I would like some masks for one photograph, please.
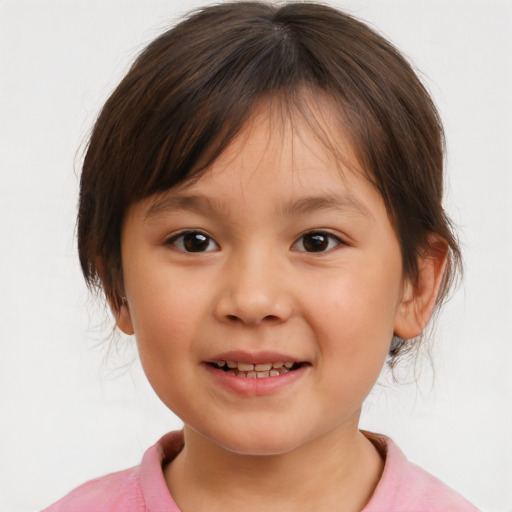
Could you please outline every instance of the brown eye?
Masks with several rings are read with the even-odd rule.
[[[182,233],[174,237],[167,243],[172,245],[178,249],[185,252],[210,252],[219,248],[213,239],[203,233],[196,231],[192,231],[188,232]]]
[[[343,243],[335,236],[324,232],[311,232],[302,236],[293,246],[296,250],[308,252],[325,252]]]

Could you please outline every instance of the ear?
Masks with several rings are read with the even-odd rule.
[[[398,308],[395,320],[394,331],[399,338],[411,339],[421,334],[427,325],[431,317],[445,273],[448,257],[448,246],[444,239],[436,235],[431,235],[426,250],[419,260],[418,265],[418,277],[416,282],[407,281],[404,285],[401,302]]]
[[[126,334],[130,335],[134,334],[133,326],[127,300],[126,297],[121,297],[119,303],[108,293],[104,293],[106,294],[110,309],[115,319],[117,327]],[[96,267],[96,271],[103,284],[105,282],[104,278],[105,274],[105,266],[102,258],[98,257],[95,263]]]
[[[128,335],[134,334],[134,330],[128,305],[127,299],[123,297],[121,307],[116,311],[112,310],[115,317],[117,327],[123,332]]]

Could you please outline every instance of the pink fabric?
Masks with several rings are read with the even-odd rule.
[[[85,483],[42,512],[181,512],[167,489],[162,470],[163,463],[172,460],[183,447],[183,436],[181,431],[166,434],[153,446],[146,451],[140,465],[133,468],[111,474]],[[479,512],[476,508],[440,481],[417,466],[407,461],[404,455],[391,439],[381,435],[364,432],[386,459],[383,475],[371,499],[362,512]]]
[[[478,509],[438,479],[414,464],[410,463],[398,447],[390,438],[382,435],[365,432],[363,433],[370,439],[385,459],[385,467],[380,480],[369,502],[361,512],[479,512]]]

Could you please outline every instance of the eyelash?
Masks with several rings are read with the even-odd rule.
[[[329,240],[327,243],[327,250],[317,251],[302,251],[300,252],[319,253],[324,253],[328,252],[341,245],[346,245],[341,239],[334,235],[328,232],[322,231],[321,230],[317,231],[310,231],[301,235],[298,240],[294,243],[292,247],[296,248],[295,247],[302,242],[302,246],[304,247],[305,237],[310,236],[314,236],[318,237],[319,236],[324,237],[324,239],[333,240],[336,242],[334,246],[329,247]]]
[[[171,245],[175,247],[183,252],[193,253],[198,252],[210,252],[212,251],[190,251],[186,249],[184,244],[186,241],[185,237],[188,235],[198,235],[202,236],[206,240],[210,242],[208,244],[209,246],[211,241],[218,249],[218,245],[210,236],[203,232],[198,230],[191,230],[187,231],[184,231],[177,234],[165,241],[165,245]],[[178,248],[178,242],[182,246]]]
[[[346,245],[340,238],[330,233],[321,230],[317,231],[310,231],[301,235],[297,241],[291,246],[300,252],[319,253],[326,253],[341,245]],[[218,244],[210,236],[203,232],[198,230],[190,230],[178,233],[165,241],[165,245],[171,245],[183,252],[191,253],[200,252],[212,252],[212,250],[187,250],[185,244],[187,235],[194,235],[203,237],[203,242],[206,241],[208,242],[207,248],[212,242],[218,250]],[[301,242],[304,249],[306,248],[304,244],[307,236],[323,237],[328,240],[326,250],[309,250],[300,251],[297,247]],[[329,239],[331,241],[335,240],[335,245],[330,247]],[[324,246],[320,246],[321,249]]]

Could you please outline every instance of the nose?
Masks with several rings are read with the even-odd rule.
[[[277,323],[284,322],[292,316],[293,310],[293,302],[290,288],[282,268],[276,265],[268,256],[253,254],[242,258],[233,258],[227,262],[223,272],[222,284],[215,305],[215,314],[218,319],[225,322],[249,325],[257,325],[265,323]]]

